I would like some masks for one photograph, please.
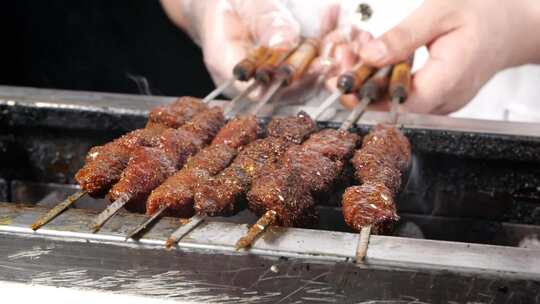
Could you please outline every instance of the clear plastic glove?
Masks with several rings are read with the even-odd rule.
[[[301,36],[305,36],[322,38],[327,33],[335,28],[339,12],[334,0],[319,1],[315,4],[307,1],[263,0],[252,1],[244,0],[161,0],[162,4],[170,18],[190,35],[202,48],[205,63],[215,83],[219,84],[232,77],[232,72],[234,65],[244,58],[249,50],[259,45],[265,46],[290,48],[298,44]],[[302,80],[283,92],[281,100],[299,100],[298,93],[310,86],[325,67],[318,59],[306,73]],[[230,96],[234,96],[246,87],[246,83],[236,82],[234,88],[225,93]],[[317,21],[312,24],[305,23],[313,18]],[[302,23],[298,22],[297,17],[301,19]]]
[[[281,1],[275,0],[252,1],[230,0],[161,0],[162,4],[171,19],[188,32],[195,42],[201,46],[205,63],[215,83],[220,84],[232,77],[233,66],[246,57],[248,51],[258,45],[273,47],[291,47],[297,44],[300,38],[300,26],[293,16]],[[245,83],[237,83],[236,91],[245,88]]]
[[[325,48],[332,48],[329,57],[334,66],[333,70],[328,75],[325,85],[328,91],[337,91],[337,78],[343,73],[352,70],[356,65],[361,63],[362,61],[359,55],[359,50],[370,41],[373,39],[372,35],[365,31],[359,29],[352,25],[347,26],[343,26],[328,34],[325,38],[323,44]],[[347,108],[353,108],[359,101],[353,93],[348,95],[343,95],[340,99],[341,103]]]
[[[372,65],[383,66],[404,60],[418,48],[425,45],[429,48],[429,58],[425,65],[414,75],[412,92],[409,98],[402,106],[402,111],[445,114],[458,110],[471,100],[486,82],[502,69],[527,63],[540,62],[540,36],[530,32],[540,28],[540,2],[536,0],[519,0],[511,1],[489,0],[426,0],[417,10],[398,25],[380,37],[373,40],[360,50],[361,58]]]

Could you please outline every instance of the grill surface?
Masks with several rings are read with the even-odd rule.
[[[27,227],[44,209],[75,190],[72,178],[90,147],[107,141],[129,130],[143,126],[149,108],[173,100],[168,98],[0,87],[0,200],[20,204],[0,203],[0,232],[2,236],[0,266],[19,269],[0,273],[0,279],[54,285],[92,288],[207,302],[206,298],[217,300],[275,302],[306,302],[320,298],[322,290],[329,290],[325,299],[341,302],[346,296],[359,300],[400,300],[415,299],[426,302],[449,301],[506,301],[532,303],[540,301],[540,244],[540,124],[524,124],[468,120],[407,114],[402,116],[399,122],[410,139],[414,150],[414,161],[407,186],[397,202],[402,220],[393,236],[374,236],[369,247],[366,267],[351,264],[358,239],[344,225],[339,208],[332,201],[320,207],[321,221],[316,231],[301,229],[275,229],[261,240],[249,254],[233,254],[233,243],[255,219],[247,210],[231,218],[215,218],[190,233],[181,242],[182,249],[169,252],[162,249],[163,240],[177,226],[177,220],[168,218],[161,221],[138,243],[124,243],[122,236],[143,218],[139,215],[123,213],[111,221],[99,235],[88,234],[87,225],[93,215],[105,205],[102,201],[84,200],[36,233],[32,233]],[[356,131],[365,134],[373,124],[389,119],[384,113],[367,112],[360,121]],[[264,113],[267,117],[295,113],[298,107],[267,108]],[[321,126],[337,126],[347,114],[340,112]],[[471,288],[470,296],[459,295],[464,285]],[[66,280],[72,269],[78,279]],[[63,254],[82,258],[62,260]],[[219,276],[208,275],[212,270]],[[128,284],[126,276],[134,279]]]

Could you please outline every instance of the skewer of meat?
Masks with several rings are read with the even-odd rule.
[[[189,224],[193,228],[204,220],[205,216],[212,216],[229,215],[238,209],[238,205],[242,200],[252,181],[258,174],[261,168],[270,163],[276,162],[289,146],[301,142],[316,129],[316,123],[306,114],[302,112],[296,116],[281,118],[274,118],[269,124],[267,128],[268,137],[251,142],[242,149],[231,164],[220,173],[197,184],[194,194],[194,207],[197,215],[190,219]],[[182,226],[170,236],[167,242],[168,248],[176,243],[189,231]]]
[[[281,161],[279,165],[269,168],[254,182],[248,195],[250,209],[261,217],[257,223],[251,227],[247,234],[238,241],[236,245],[237,250],[250,246],[255,239],[259,235],[270,225],[274,223],[283,226],[309,226],[315,216],[315,200],[313,196],[330,191],[330,187],[338,181],[343,171],[344,164],[352,154],[359,140],[358,135],[347,132],[362,114],[368,103],[364,101],[354,109],[339,130],[326,130],[313,136],[301,148],[294,147],[289,149]],[[388,81],[389,68],[384,68],[379,71],[362,86],[362,90],[377,93],[383,90]],[[369,98],[377,99],[381,96],[369,95]],[[316,112],[321,114],[325,111],[317,110]],[[324,102],[322,106],[327,106]]]
[[[134,149],[140,146],[148,146],[152,144],[152,141],[168,128],[176,128],[191,120],[194,116],[207,108],[199,99],[190,97],[181,97],[176,101],[168,105],[155,108],[150,112],[149,119],[146,128],[135,130],[117,139],[102,146],[98,146],[91,149],[88,153],[85,160],[85,165],[77,173],[75,178],[81,187],[81,190],[70,196],[41,217],[32,224],[31,229],[36,230],[53,219],[79,199],[87,194],[93,197],[102,197],[119,179],[122,172],[125,168]]]
[[[92,196],[99,197],[105,194],[109,189],[119,178],[121,173],[126,166],[134,147],[142,145],[138,137],[144,138],[144,145],[159,134],[159,132],[149,132],[145,129],[151,130],[157,129],[162,132],[162,125],[172,128],[178,128],[198,113],[206,109],[205,105],[214,99],[227,85],[214,90],[204,98],[202,102],[195,98],[183,97],[170,105],[156,108],[151,112],[146,128],[127,135],[123,142],[130,144],[127,148],[116,142],[110,143],[100,147],[96,147],[91,150],[87,159],[87,163],[76,179],[81,184],[82,190],[72,195],[52,209],[33,223],[31,227],[34,231],[53,219],[79,199],[88,193]],[[233,70],[234,78],[245,82],[253,77],[257,68],[264,63],[270,52],[266,47],[260,47],[249,53],[247,57],[238,63]]]
[[[249,247],[255,239],[259,235],[270,225],[274,223],[283,226],[297,226],[308,227],[315,223],[317,218],[314,196],[328,192],[340,177],[345,163],[353,152],[360,138],[355,134],[345,131],[351,127],[351,123],[345,123],[340,130],[327,129],[314,134],[301,146],[293,146],[288,149],[279,162],[265,167],[257,179],[255,179],[247,196],[249,209],[261,217],[258,222],[249,229],[248,233],[237,242],[236,247],[238,249]],[[356,118],[362,113],[355,110],[353,114]],[[357,121],[352,116],[347,121]]]
[[[370,235],[372,231],[377,234],[389,231],[395,222],[399,219],[397,215],[394,200],[401,186],[401,176],[403,172],[407,171],[411,164],[411,150],[409,141],[394,125],[397,121],[397,104],[406,100],[410,87],[411,78],[412,56],[409,60],[394,67],[389,87],[390,94],[393,100],[392,105],[391,117],[392,125],[377,125],[364,139],[362,148],[356,152],[353,161],[356,178],[362,185],[347,188],[343,196],[343,212],[346,223],[355,230],[360,231],[357,253],[357,262],[361,262],[365,258]]]
[[[160,186],[153,190],[146,202],[146,214],[150,216],[146,221],[139,225],[127,235],[126,240],[138,234],[165,212],[172,216],[184,218],[190,217],[194,214],[193,203],[193,192],[197,184],[201,182],[205,179],[222,171],[235,157],[239,149],[255,140],[260,132],[260,128],[256,119],[254,116],[238,117],[230,121],[221,129],[213,140],[210,146],[206,147],[193,156],[189,158],[184,167],[173,175],[165,180]]]
[[[249,144],[235,159],[233,163],[216,177],[198,185],[198,190],[195,195],[195,209],[198,214],[190,219],[190,226],[194,228],[208,215],[228,214],[235,210],[235,202],[237,198],[241,198],[249,187],[250,182],[261,166],[267,162],[271,162],[282,153],[290,142],[300,142],[315,129],[315,123],[304,113],[299,113],[298,117],[291,117],[284,119],[274,119],[268,126],[269,137]],[[279,67],[275,74],[276,82],[250,112],[255,115],[266,103],[270,101],[279,88],[290,85],[302,76],[318,53],[318,41],[314,39],[307,39],[287,57],[285,61]],[[181,227],[173,233],[167,241],[167,246],[177,243],[189,230]],[[212,186],[217,186],[213,190]]]
[[[345,221],[353,230],[362,231],[359,244],[366,247],[370,232],[377,234],[388,232],[399,218],[397,215],[394,200],[401,186],[401,175],[409,168],[411,161],[411,153],[409,141],[394,125],[378,125],[364,138],[362,148],[355,153],[352,161],[356,178],[361,185],[347,188],[343,196],[342,209]],[[361,261],[365,255],[365,251],[362,246],[356,261]]]
[[[167,178],[173,174],[184,165],[188,157],[193,155],[210,142],[224,124],[224,117],[221,108],[215,107],[198,114],[190,121],[178,129],[168,129],[158,139],[155,147],[139,147],[135,150],[119,180],[110,190],[108,196],[113,203],[97,216],[92,226],[92,231],[97,232],[106,221],[115,214],[124,206],[132,210],[138,211],[144,208],[144,203],[148,195]]]
[[[233,213],[249,188],[253,179],[257,177],[264,166],[276,162],[287,149],[291,145],[300,143],[316,129],[316,123],[306,114],[302,112],[297,116],[273,119],[268,126],[268,137],[256,141],[246,146],[226,169],[215,177],[200,185],[195,193],[195,209],[197,213],[212,216],[225,215]]]

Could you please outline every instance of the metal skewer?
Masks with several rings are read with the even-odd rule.
[[[205,215],[195,215],[189,219],[189,223],[181,226],[166,240],[165,246],[168,250],[174,245],[178,243],[182,238],[204,221],[206,220],[207,216]],[[273,85],[258,104],[252,112],[253,115],[256,115],[263,105],[269,101],[275,93],[281,86],[282,83],[278,82]],[[167,209],[166,206],[161,208]],[[130,235],[136,235],[134,234],[130,233]]]
[[[267,92],[255,106],[252,110],[252,113],[258,113],[262,107],[268,103],[282,87],[288,86],[303,76],[311,63],[318,55],[320,44],[319,40],[312,38],[308,38],[301,43],[301,44],[285,61],[282,65],[278,68],[276,78]]]
[[[388,87],[388,77],[392,67],[384,67],[379,70],[366,82],[361,87],[359,94],[361,98],[361,102],[353,109],[346,119],[341,125],[339,129],[342,130],[348,130],[358,121],[371,101],[379,99],[382,97],[383,91]],[[248,231],[243,237],[238,240],[235,247],[237,251],[251,246],[255,239],[260,235],[271,225],[276,221],[277,213],[273,210],[268,210],[259,219]],[[334,103],[332,102],[324,102],[317,110],[317,112],[323,112]]]
[[[268,51],[268,55],[256,70],[254,74],[255,80],[243,91],[228,104],[225,110],[227,118],[234,115],[234,110],[240,101],[244,99],[259,86],[264,85],[269,85],[272,80],[275,76],[279,67],[296,49],[297,48],[283,49],[271,49]]]
[[[399,104],[404,102],[408,97],[411,85],[412,76],[412,67],[414,59],[414,53],[405,61],[395,65],[392,72],[389,89],[389,93],[392,99],[391,110],[391,123],[396,125],[398,118]]]
[[[233,111],[236,107],[239,102],[241,101],[252,92],[260,85],[260,82],[256,81],[254,81],[243,91],[229,102],[225,108],[224,112],[228,115],[225,116],[228,116],[233,113]]]
[[[87,194],[87,192],[83,190],[79,190],[65,199],[65,200],[58,204],[53,208],[39,218],[31,225],[31,229],[35,231],[39,229],[42,226],[46,224],[59,215],[68,208],[72,205],[78,200]]]
[[[260,101],[256,103],[256,104],[251,111],[252,114],[258,113],[274,96],[277,92],[283,85],[284,82],[279,80],[272,84],[272,85],[261,99]]]
[[[134,229],[129,232],[125,238],[125,241],[130,240],[128,239],[132,238],[137,235],[148,227],[168,209],[168,205],[167,207],[166,205],[161,207],[156,212],[141,224],[139,225]]]
[[[91,226],[91,231],[94,233],[98,232],[104,224],[122,208],[130,200],[130,196],[125,193],[122,195],[112,203],[96,217]]]
[[[389,93],[392,99],[391,110],[391,123],[396,125],[398,117],[398,105],[406,100],[409,93],[411,80],[411,71],[413,58],[412,56],[406,61],[398,64],[393,67],[388,88]],[[362,228],[359,234],[358,246],[356,253],[356,263],[362,263],[366,257],[372,226],[369,225]]]
[[[367,254],[368,244],[369,246],[369,241],[371,233],[371,225],[362,228],[359,234],[358,245],[356,251],[356,263],[363,263],[364,260]]]
[[[183,225],[173,232],[170,237],[166,240],[165,245],[166,248],[169,249],[176,244],[186,235],[194,229],[203,222],[205,221],[206,217],[207,216],[198,215],[196,215],[187,220],[189,221],[189,222]]]
[[[330,104],[331,105],[335,103],[341,96],[352,93],[357,92],[360,88],[374,72],[375,68],[361,64],[358,64],[350,71],[344,73],[338,77],[337,84],[337,88],[338,90],[331,94],[314,113],[314,117],[318,117],[324,112],[320,110],[325,108],[322,105]]]
[[[213,100],[218,96],[224,91],[228,88],[233,85],[236,80],[235,78],[230,78],[223,83],[221,84],[208,94],[202,101],[204,103],[208,103]]]
[[[247,58],[243,60],[235,66],[233,73],[236,77],[233,79],[246,80],[253,78],[259,66],[264,63],[270,53],[269,49],[263,47],[259,47],[249,54]],[[130,199],[127,194],[121,197],[111,204],[103,211],[98,216],[95,220],[92,226],[92,230],[95,234],[104,225],[106,221],[116,214]],[[262,83],[259,81],[255,81],[235,98],[231,102],[224,110],[226,116],[230,116],[229,114],[233,111],[237,103],[254,90],[258,86]],[[138,233],[148,226],[153,221],[159,217],[157,216],[153,216],[129,233],[128,238]],[[207,103],[212,99],[205,99]]]
[[[247,55],[245,59],[236,64],[233,70],[233,77],[227,80],[216,88],[205,97],[202,102],[204,103],[208,103],[213,100],[224,91],[228,88],[233,85],[235,81],[247,81],[253,78],[256,72],[257,67],[261,65],[264,60],[270,55],[270,50],[266,47],[261,46],[251,50]]]

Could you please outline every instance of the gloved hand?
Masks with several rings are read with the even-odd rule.
[[[372,35],[365,31],[359,29],[352,25],[343,26],[333,31],[326,36],[323,43],[323,48],[329,49],[333,50],[328,53],[329,60],[333,63],[334,67],[328,76],[325,84],[328,91],[336,91],[337,79],[341,74],[351,70],[358,64],[362,62],[362,59],[359,55],[359,50],[370,41],[373,39]],[[352,108],[358,103],[358,99],[352,94],[347,95],[343,95],[340,100],[343,105],[348,108]]]
[[[170,18],[187,32],[202,48],[205,63],[215,83],[219,84],[232,77],[232,72],[234,65],[244,58],[249,50],[258,45],[273,47],[291,47],[297,45],[301,36],[321,37],[326,33],[334,29],[339,12],[335,9],[335,0],[323,1],[313,4],[305,1],[259,0],[255,1],[245,0],[161,0],[162,4]],[[317,60],[307,73],[302,82],[290,89],[285,95],[295,95],[290,93],[298,92],[299,87],[305,88],[306,83],[311,83],[312,79],[321,71],[322,67]],[[236,82],[232,91],[225,92],[228,96],[233,96],[246,87],[245,83]],[[319,23],[306,26],[305,21],[312,17]],[[303,28],[296,19],[297,14],[303,21]],[[309,4],[307,13],[305,4]]]
[[[398,25],[380,37],[373,40],[360,50],[361,58],[372,65],[381,66],[395,63],[405,59],[419,47],[427,44],[429,51],[429,58],[426,64],[414,75],[412,92],[409,98],[402,106],[402,110],[414,112],[446,114],[458,110],[471,100],[485,83],[497,72],[506,68],[527,63],[540,62],[540,36],[530,32],[540,28],[540,2],[536,0],[501,1],[497,0],[426,0],[417,10]]]

